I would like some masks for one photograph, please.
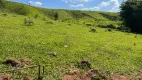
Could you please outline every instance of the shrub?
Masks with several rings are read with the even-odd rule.
[[[56,11],[54,14],[54,20],[58,20],[58,13]]]
[[[122,26],[121,26],[116,29],[124,32],[130,32],[131,31],[130,28]]]
[[[44,17],[43,20],[46,21],[46,17]]]
[[[109,29],[107,30],[110,32],[113,30]]]
[[[29,13],[30,12],[28,7],[27,6],[27,5],[15,3],[11,4],[12,3],[8,2],[6,4],[6,9],[12,12],[22,15],[28,15]]]
[[[4,0],[0,0],[0,8],[4,8],[5,6],[5,2],[4,4],[5,1]]]
[[[34,25],[34,22],[30,19],[28,19],[24,18],[24,23],[26,26],[30,26]]]
[[[96,32],[96,29],[92,28],[90,28],[89,32]]]
[[[38,14],[37,13],[34,17],[35,19],[38,18]]]
[[[105,26],[103,25],[98,25],[98,27],[105,28],[117,29],[116,28],[116,26],[112,24],[110,24]]]
[[[92,26],[92,24],[86,23],[88,24],[84,24],[87,26]]]
[[[5,13],[1,14],[4,16],[7,16],[7,14]]]
[[[45,23],[49,24],[53,24],[53,22],[49,21]]]

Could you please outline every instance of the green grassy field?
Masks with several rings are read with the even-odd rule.
[[[112,21],[104,17],[98,12],[89,12],[83,11],[77,14],[75,11],[57,10],[60,14],[59,15],[59,20],[54,21],[50,15],[46,15],[46,20],[42,20],[44,16],[40,16],[39,18],[35,19],[31,14],[26,16],[15,14],[17,13],[5,12],[8,15],[4,17],[3,12],[0,12],[0,68],[0,73],[13,69],[13,68],[6,65],[2,64],[2,62],[9,58],[20,59],[26,57],[31,59],[33,61],[28,66],[36,65],[40,64],[45,66],[45,75],[44,80],[59,80],[64,74],[68,72],[68,68],[72,66],[76,66],[77,68],[78,63],[82,60],[86,60],[90,62],[93,69],[102,70],[112,72],[127,74],[133,71],[142,70],[142,35],[138,34],[129,33],[121,32],[116,30],[112,30],[111,33],[104,28],[100,28],[96,25],[104,25],[111,24],[118,25],[121,21]],[[37,67],[32,69],[22,70],[15,73],[8,72],[15,77],[19,77],[27,75],[29,76],[36,77],[37,75]],[[26,19],[29,15],[35,24],[32,26],[25,26],[23,22],[25,17]],[[74,18],[74,16],[82,14],[80,13],[85,13],[90,16],[89,19],[82,16],[78,18]],[[48,56],[48,52],[57,52],[57,57],[49,55]],[[90,28],[95,28],[97,32],[89,32]],[[92,24],[92,26],[88,27],[85,25],[83,25],[87,23]],[[45,15],[44,11],[39,15]],[[63,47],[67,44],[68,48]],[[46,12],[52,11],[51,9]],[[52,24],[48,23],[52,21]],[[76,14],[73,16],[71,15]],[[114,14],[116,13],[111,13]]]

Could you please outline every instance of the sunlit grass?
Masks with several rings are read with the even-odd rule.
[[[7,14],[7,16],[3,16],[1,12],[0,17],[0,62],[2,62],[9,58],[19,59],[22,58],[27,57],[33,60],[32,61],[29,65],[39,65],[37,64],[45,65],[46,71],[45,76],[45,80],[59,80],[64,73],[68,72],[66,68],[77,65],[77,62],[79,62],[82,60],[86,60],[92,63],[92,68],[111,72],[127,73],[132,71],[141,70],[142,70],[142,35],[129,33],[119,32],[121,31],[112,30],[112,32],[105,32],[106,29],[96,27],[95,25],[93,27],[98,31],[94,33],[90,32],[89,33],[89,28],[83,25],[81,21],[79,21],[80,25],[71,23],[70,24],[62,22],[50,20],[45,21],[40,18],[36,19],[35,19],[31,17],[35,24],[34,26],[24,26],[23,20],[27,16],[23,16],[14,14]],[[28,75],[33,76],[37,76],[37,68],[30,70],[24,70],[20,72],[22,76]],[[0,72],[2,72],[6,70],[11,70],[12,68],[7,66],[0,63]],[[46,54],[49,52],[57,52],[57,56],[56,57]],[[106,21],[108,22],[103,24],[109,24],[113,23],[113,21]],[[97,25],[98,25],[104,22],[99,21],[95,23]],[[54,23],[52,24],[48,24],[45,22],[50,21]],[[13,75],[18,77],[18,73],[15,73],[17,74]],[[63,47],[67,44],[68,48]],[[114,24],[117,24],[117,22],[114,22]],[[86,23],[88,23],[87,20]],[[136,45],[133,44],[136,43]]]

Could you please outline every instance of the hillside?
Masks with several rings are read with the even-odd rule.
[[[37,77],[38,69],[36,68],[22,70],[18,70],[13,72],[8,70],[17,69],[17,68],[7,65],[3,64],[2,62],[8,59],[13,59],[18,60],[24,58],[28,58],[32,61],[24,66],[26,67],[35,65],[39,65],[45,66],[44,80],[58,80],[62,79],[63,75],[71,72],[70,69],[71,67],[75,67],[83,71],[87,71],[89,68],[80,66],[80,61],[86,60],[91,63],[91,68],[98,70],[107,71],[111,76],[111,73],[117,73],[127,75],[133,72],[137,71],[142,70],[142,35],[138,34],[128,33],[119,31],[115,29],[107,30],[110,28],[101,28],[97,25],[107,25],[112,24],[118,27],[121,22],[119,19],[113,20],[111,18],[118,17],[119,13],[118,13],[87,11],[62,10],[53,9],[49,9],[39,8],[19,3],[13,2],[6,2],[4,8],[0,12],[0,53],[1,57],[0,58],[0,73],[7,73],[12,75],[12,78],[16,78],[19,80],[25,76],[29,76],[34,78]],[[35,24],[29,26],[24,24],[24,18],[32,20]],[[58,13],[59,17],[58,20],[54,21],[53,14],[54,11]],[[132,79],[137,80],[136,75],[134,75]],[[53,51],[57,55],[50,55]],[[36,19],[35,17],[38,13],[38,17]],[[94,29],[95,31],[91,31]]]

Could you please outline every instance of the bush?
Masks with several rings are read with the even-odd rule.
[[[130,32],[131,31],[130,28],[122,26],[121,26],[117,28],[119,30],[125,32]]]
[[[29,12],[27,8],[25,7],[23,6],[25,5],[22,5],[14,9],[14,13],[15,12],[22,15],[28,15]]]
[[[30,19],[28,19],[24,18],[24,23],[26,26],[30,26],[34,25],[34,22]]]
[[[28,15],[30,11],[29,10],[29,9],[26,5],[22,4],[15,3],[11,4],[10,2],[7,2],[6,7],[6,9],[12,12],[22,15]]]
[[[109,29],[107,30],[110,32],[113,30]]]
[[[92,28],[90,28],[89,32],[96,32],[96,29]]]
[[[49,21],[45,23],[49,24],[53,24],[53,22]]]
[[[4,0],[0,0],[0,8],[4,8],[5,6],[5,2],[4,4],[5,1]]]
[[[7,14],[5,13],[1,14],[4,16],[7,16]]]
[[[84,24],[87,26],[92,26],[92,24],[86,23],[88,24]]]
[[[35,19],[38,18],[38,14],[37,13],[34,17]]]
[[[116,26],[112,24],[108,25],[105,26],[103,25],[98,25],[98,27],[105,28],[117,29],[116,28]]]
[[[58,20],[58,13],[56,11],[54,14],[54,20]]]

